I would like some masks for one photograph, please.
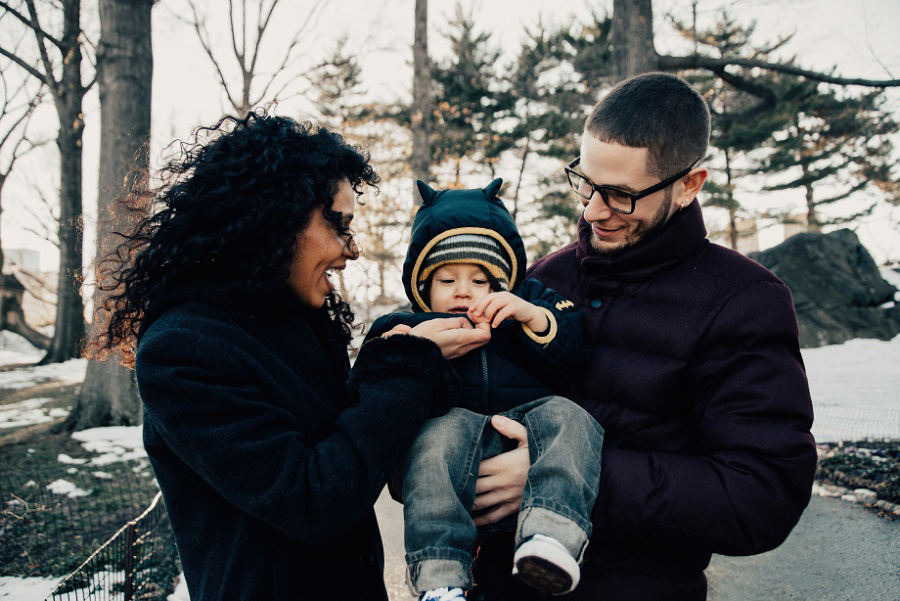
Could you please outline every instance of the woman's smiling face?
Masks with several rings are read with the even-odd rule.
[[[326,296],[335,289],[328,278],[328,272],[334,270],[343,270],[348,260],[355,260],[358,256],[355,244],[350,235],[340,232],[323,214],[324,205],[314,209],[309,225],[298,235],[297,251],[289,271],[288,284],[300,300],[309,307],[316,308],[323,306]],[[334,197],[331,209],[341,214],[341,220],[344,228],[348,228],[353,218],[356,195],[348,180],[340,180],[337,192]]]

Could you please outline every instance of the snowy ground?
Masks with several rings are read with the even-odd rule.
[[[816,415],[813,431],[817,441],[856,440],[867,438],[900,438],[900,335],[889,341],[857,339],[843,344],[804,350],[803,355],[807,370]],[[60,461],[98,465],[144,456],[139,427],[127,428],[118,427],[89,430],[73,435],[85,448],[85,458],[60,457]],[[23,367],[0,373],[0,403],[7,392],[46,382],[78,383],[83,380],[87,362],[82,359],[55,365],[36,367]],[[0,430],[49,421],[59,416],[61,410],[41,407],[47,399],[36,398],[0,406]],[[41,599],[48,595],[56,582],[44,579],[0,577],[0,600]],[[0,334],[0,365],[29,364],[40,359],[42,354],[16,335],[2,330]],[[900,289],[900,273],[884,270],[885,278]],[[60,484],[60,494],[70,493]]]

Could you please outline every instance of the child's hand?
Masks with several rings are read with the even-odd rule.
[[[496,328],[506,319],[513,319],[524,324],[533,332],[543,332],[550,326],[549,321],[545,313],[533,304],[509,292],[495,292],[487,295],[470,307],[467,313],[469,318],[475,323],[490,323],[492,328]]]

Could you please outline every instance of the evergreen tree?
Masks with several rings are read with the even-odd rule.
[[[539,175],[535,181],[537,201],[525,217],[518,220],[532,256],[541,256],[572,238],[580,211],[579,205],[566,182],[562,167],[579,154],[580,140],[585,117],[599,97],[601,89],[609,83],[611,71],[609,38],[610,20],[595,14],[586,22],[548,28],[541,24],[527,31],[511,75],[509,87],[513,96],[516,125],[513,131],[516,152],[519,159],[519,179],[512,196],[514,217],[519,215],[519,186],[526,172],[537,171],[536,167],[527,166],[528,159],[553,165],[552,171]]]
[[[814,81],[779,78],[784,90],[780,95],[779,110],[784,117],[785,126],[771,135],[768,145],[771,152],[761,164],[768,174],[781,174],[788,179],[764,186],[767,191],[801,189],[804,194],[807,226],[812,230],[819,230],[822,226],[848,223],[870,213],[879,201],[899,203],[897,163],[891,139],[900,129],[896,120],[885,108],[884,92],[880,90],[854,95]],[[847,202],[853,197],[855,204]]]
[[[496,164],[501,154],[513,145],[508,126],[503,122],[511,113],[512,98],[498,70],[501,51],[490,44],[490,33],[476,33],[473,15],[464,13],[458,4],[455,17],[449,24],[450,30],[446,35],[451,45],[451,56],[433,66],[432,73],[435,99],[433,109],[431,143],[434,165],[449,165],[453,174],[450,186],[462,187],[462,162],[467,159],[482,166],[477,171],[485,171],[494,178]]]
[[[410,211],[409,194],[409,165],[405,159],[409,152],[409,133],[398,124],[400,112],[397,107],[369,101],[362,83],[361,70],[356,55],[347,48],[346,40],[341,39],[312,77],[310,97],[317,109],[319,119],[326,122],[352,142],[365,145],[371,156],[372,163],[381,178],[379,193],[368,193],[357,207],[352,227],[357,245],[365,251],[354,265],[353,276],[360,279],[351,286],[344,285],[345,272],[338,274],[340,292],[361,314],[364,323],[375,317],[367,314],[370,307],[395,304],[400,300],[391,290],[401,290],[399,270],[405,250],[404,238],[409,222]]]
[[[728,212],[728,223],[724,232],[731,248],[737,250],[739,234],[738,222],[740,218],[752,218],[754,214],[740,203],[735,193],[743,181],[759,174],[758,153],[773,133],[785,125],[784,112],[767,109],[755,95],[727,83],[728,77],[743,83],[748,75],[743,67],[734,67],[723,77],[708,71],[693,71],[682,74],[705,98],[710,108],[711,115],[710,158],[720,158],[724,164],[723,170],[712,170],[703,190],[703,205],[720,207]],[[696,23],[690,26],[673,20],[673,25],[680,34],[694,43],[694,54],[722,59],[749,55],[763,60],[789,40],[781,39],[768,46],[760,47],[751,41],[755,31],[755,22],[742,26],[724,12],[709,30],[697,30]],[[773,78],[770,73],[758,76],[767,82]],[[744,185],[748,189],[757,184]]]

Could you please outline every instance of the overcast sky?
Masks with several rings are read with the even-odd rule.
[[[827,70],[833,68],[841,75],[877,78],[900,77],[900,0],[778,0],[699,0],[698,11],[701,22],[713,20],[723,8],[740,20],[756,18],[758,36],[764,41],[793,32],[794,38],[783,55],[795,54],[803,67]],[[323,48],[332,48],[339,37],[348,35],[348,47],[361,53],[364,80],[372,93],[384,98],[409,98],[411,85],[411,50],[414,0],[344,0],[328,2],[317,20],[316,33],[309,36],[303,51],[312,57]],[[186,136],[192,127],[214,121],[226,106],[209,63],[202,55],[193,32],[175,19],[184,6],[181,0],[163,0],[154,7],[154,51],[153,134],[156,151],[174,138]],[[540,18],[547,22],[563,22],[571,15],[588,18],[593,7],[610,8],[612,2],[561,2],[557,0],[462,0],[463,8],[473,11],[479,29],[491,33],[493,41],[505,49],[510,60],[522,36],[523,26],[532,26]],[[42,251],[42,267],[54,267],[56,259],[50,247],[21,226],[29,221],[7,197],[26,198],[28,191],[20,187],[12,194],[5,193],[2,229],[4,247],[34,247]],[[85,161],[85,208],[90,224],[96,193],[96,161],[99,119],[95,93],[86,102]],[[684,49],[677,37],[668,34],[667,14],[689,22],[692,0],[654,0],[654,14],[657,51],[679,55]],[[881,230],[888,217],[880,215],[859,231],[878,260],[888,256],[900,260],[900,234]],[[433,55],[440,56],[447,50],[440,36],[454,11],[455,2],[432,0],[430,8],[430,43]],[[312,0],[283,0],[275,19],[286,32],[299,23]],[[22,170],[31,177],[47,179],[46,161]],[[278,107],[280,114],[291,114],[299,109],[289,101]],[[894,110],[900,111],[900,93],[892,92]],[[223,2],[209,2],[210,6],[224,6]],[[94,252],[87,246],[86,257]]]

